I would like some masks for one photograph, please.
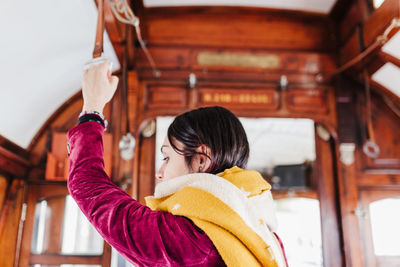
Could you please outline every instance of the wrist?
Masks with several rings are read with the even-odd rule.
[[[86,111],[92,111],[97,112],[101,114],[103,113],[104,105],[103,106],[97,105],[88,105],[84,104],[82,109],[82,113],[84,113]]]
[[[78,119],[78,124],[80,124],[89,121],[95,121],[99,123],[106,129],[108,125],[108,123],[106,119],[102,113],[96,111],[90,110],[85,110],[80,113]]]

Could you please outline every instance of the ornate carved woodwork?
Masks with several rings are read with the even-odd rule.
[[[288,86],[287,90],[279,90],[278,85],[266,84],[224,83],[209,82],[205,83],[199,82],[194,89],[189,89],[186,84],[178,82],[152,82],[143,82],[140,89],[140,99],[142,99],[140,117],[140,121],[157,117],[155,116],[175,115],[195,107],[220,105],[230,109],[240,116],[269,117],[284,117],[311,118],[318,122],[322,122],[328,126],[329,130],[335,132],[336,125],[333,89],[329,86],[295,85]]]

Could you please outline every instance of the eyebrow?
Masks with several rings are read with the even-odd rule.
[[[163,152],[163,148],[165,147],[169,147],[166,145],[162,145],[160,149],[161,151],[162,154]]]

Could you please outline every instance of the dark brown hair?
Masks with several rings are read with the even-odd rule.
[[[249,146],[246,134],[240,121],[233,113],[226,109],[218,106],[212,107],[201,108],[184,113],[176,117],[168,129],[168,138],[171,145],[176,152],[185,156],[187,166],[191,168],[192,160],[196,154],[203,154],[195,151],[201,145],[207,145],[211,150],[211,166],[205,171],[208,173],[216,174],[234,166],[245,168],[249,157]],[[178,149],[174,143],[174,139],[180,142],[184,145],[184,149]]]

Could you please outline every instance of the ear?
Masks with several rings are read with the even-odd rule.
[[[211,150],[208,146],[203,144],[204,145],[199,146],[196,150],[196,152],[200,153],[198,155],[197,153],[192,162],[192,167],[195,172],[206,172],[209,168],[211,165]]]

